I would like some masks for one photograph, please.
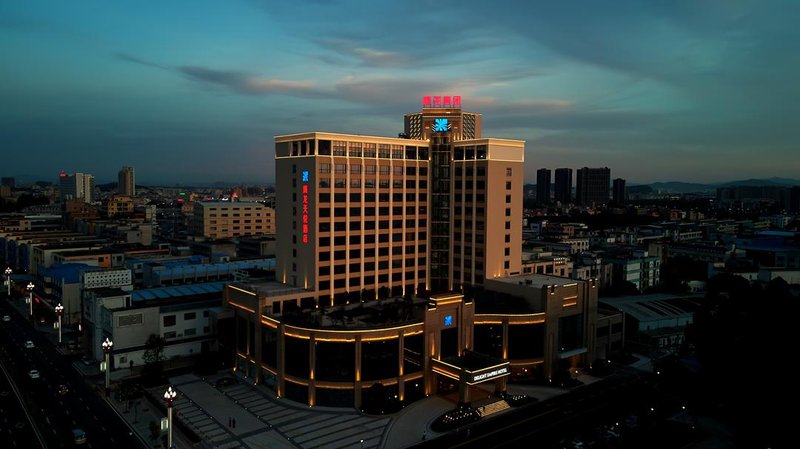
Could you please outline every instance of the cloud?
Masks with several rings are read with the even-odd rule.
[[[301,81],[260,78],[242,72],[229,70],[219,70],[198,66],[181,66],[176,69],[192,80],[209,83],[227,88],[239,94],[249,95],[279,94],[308,97],[328,96],[315,87],[314,83],[310,81]]]
[[[114,57],[122,61],[131,62],[131,63],[143,65],[149,67],[168,70],[171,70],[171,68],[157,63],[140,58],[136,56],[125,53],[115,53]]]

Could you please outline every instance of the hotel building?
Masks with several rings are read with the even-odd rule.
[[[410,401],[457,383],[460,401],[468,404],[471,384],[494,380],[496,392],[503,394],[508,374],[553,376],[562,358],[573,364],[587,359],[586,327],[592,322],[597,295],[594,284],[564,279],[550,286],[527,282],[520,277],[524,141],[482,137],[480,114],[461,111],[460,97],[424,97],[422,113],[406,114],[404,138],[314,132],[276,136],[277,244],[276,283],[256,284],[235,283],[226,288],[226,302],[235,312],[237,368],[275,389],[277,394],[310,404],[360,406],[369,401],[375,385],[402,401]],[[515,313],[478,313],[480,306],[491,312],[496,298],[487,298],[483,307],[475,299],[491,281],[502,278],[537,291],[530,299],[520,296]],[[571,313],[582,316],[571,324],[582,328],[580,343],[565,354],[558,351],[558,322]],[[524,348],[535,341],[541,351],[517,350],[518,359],[509,359],[509,347]],[[547,322],[548,309],[557,303],[559,315],[552,323]],[[515,343],[509,335],[521,335]],[[478,334],[486,341],[475,342]]]

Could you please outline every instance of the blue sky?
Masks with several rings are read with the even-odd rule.
[[[84,1],[4,1],[0,10],[0,175],[30,175],[53,181],[60,170],[92,172],[100,182],[114,180],[121,165],[134,165],[139,183],[235,181],[270,182],[274,177],[273,135],[313,130],[394,136],[402,130],[402,114],[419,110],[423,94],[462,95],[464,109],[484,113],[484,136],[526,139],[526,175],[531,183],[537,168],[609,166],[613,176],[636,182],[673,180],[707,182],[773,176],[800,178],[798,124],[800,120],[800,2],[752,0],[533,1],[497,2],[460,0],[385,2],[341,1],[185,1],[135,2]]]

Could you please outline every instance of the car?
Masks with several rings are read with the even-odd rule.
[[[29,370],[28,374],[31,379],[38,379],[40,378],[40,374],[38,370],[34,369],[30,369],[32,370]]]
[[[62,384],[58,386],[58,391],[59,395],[66,395],[69,391],[69,386],[65,384]]]
[[[83,356],[81,359],[81,361],[84,365],[89,366],[93,365],[95,362],[96,361],[92,358],[88,356]]]
[[[25,348],[28,349],[32,349],[35,347],[33,342],[31,340],[27,340],[25,343]]]
[[[72,430],[72,431],[74,442],[77,445],[83,444],[87,442],[87,439],[86,434],[84,430],[79,428],[76,428]]]
[[[9,315],[5,315],[2,317],[2,321],[5,322],[10,322],[11,320],[10,316]]]
[[[72,340],[70,341],[69,341],[67,345],[70,350],[77,350],[78,348],[78,344],[76,341]]]

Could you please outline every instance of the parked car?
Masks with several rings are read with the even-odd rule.
[[[93,365],[95,362],[96,361],[92,358],[88,356],[83,356],[81,359],[81,361],[84,365],[89,366]]]
[[[34,369],[30,369],[32,370],[29,370],[28,374],[31,379],[38,379],[40,378],[40,374],[38,370]]]
[[[2,317],[2,321],[5,322],[10,322],[11,320],[10,316],[9,315],[5,315]]]
[[[31,340],[27,340],[25,343],[25,348],[28,349],[32,349],[35,347],[33,342]]]

